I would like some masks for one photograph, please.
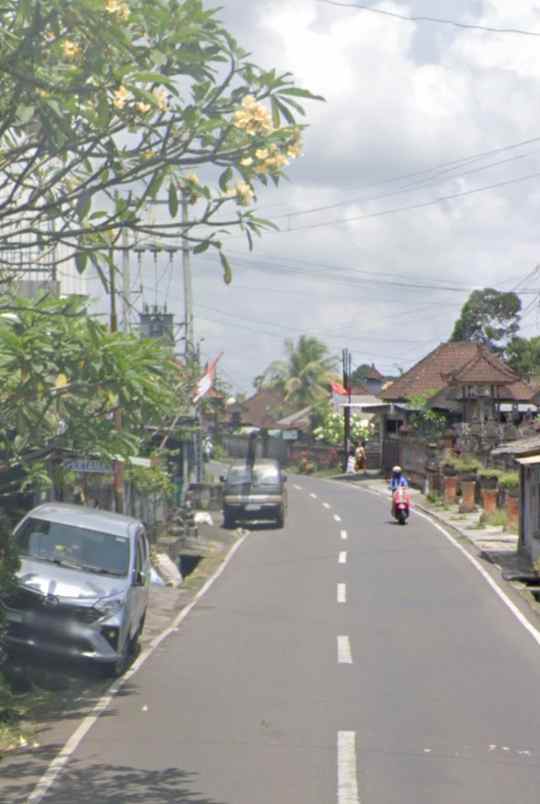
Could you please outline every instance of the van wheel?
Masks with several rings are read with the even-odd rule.
[[[234,527],[235,521],[230,509],[225,507],[223,511],[223,525],[225,529],[230,529]]]
[[[131,647],[132,640],[126,639],[122,651],[116,661],[105,664],[101,667],[102,673],[105,678],[119,678],[124,674],[128,667],[132,658]]]
[[[131,639],[129,643],[129,652],[130,658],[135,658],[138,654],[140,650],[140,641],[144,627],[146,615],[146,611],[142,618],[138,628],[136,632]]]
[[[276,517],[275,523],[277,528],[282,528],[284,527],[285,519],[285,514],[284,509],[285,508],[281,507]]]

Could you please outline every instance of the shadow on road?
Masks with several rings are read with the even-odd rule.
[[[63,774],[45,797],[44,804],[51,802],[55,804],[150,804],[216,804],[224,804],[192,790],[198,774],[178,768],[148,769],[102,763],[85,764],[72,760]],[[20,762],[1,770],[0,793],[2,804],[22,804],[31,793],[40,772],[56,755],[56,751],[49,748],[20,756]]]

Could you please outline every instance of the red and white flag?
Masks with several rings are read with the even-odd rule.
[[[331,384],[332,392],[337,395],[348,395],[348,393],[346,389],[345,389],[343,385],[337,382],[331,382]]]
[[[214,360],[208,363],[205,374],[199,379],[194,392],[193,403],[197,403],[200,399],[206,395],[214,383],[217,363],[224,353],[220,353]]]

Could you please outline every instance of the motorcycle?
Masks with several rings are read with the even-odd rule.
[[[409,517],[411,505],[411,498],[410,493],[407,487],[399,486],[393,493],[392,499],[393,499],[392,511],[395,518],[400,525],[405,525]]]

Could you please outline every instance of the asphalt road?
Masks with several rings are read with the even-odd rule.
[[[390,523],[388,502],[360,489],[309,478],[289,478],[290,512],[285,529],[254,528],[222,575],[171,637],[164,641],[112,703],[75,750],[57,781],[42,800],[48,804],[159,804],[441,804],[538,804],[540,796],[540,648],[462,554],[429,521],[414,515],[406,528]]]

